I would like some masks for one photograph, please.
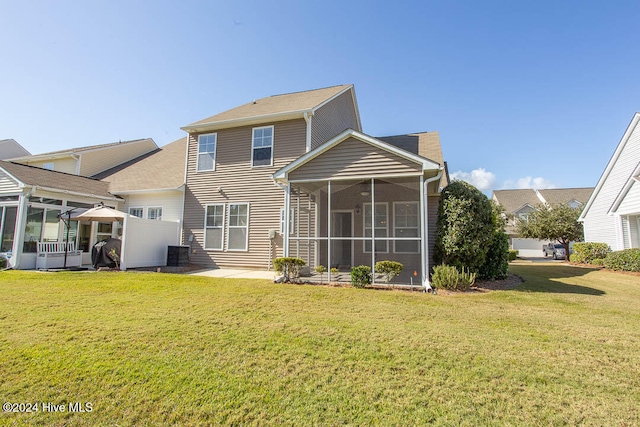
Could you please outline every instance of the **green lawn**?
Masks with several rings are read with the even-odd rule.
[[[38,403],[38,413],[2,413],[0,424],[35,425],[411,425],[640,425],[640,277],[557,265],[514,265],[510,270],[527,280],[516,290],[476,294],[445,295],[275,284],[264,281],[217,279],[148,273],[44,273],[7,271],[0,274],[0,398],[3,402]],[[92,403],[92,412],[68,413],[68,403]],[[42,412],[42,402],[66,405],[67,413]]]

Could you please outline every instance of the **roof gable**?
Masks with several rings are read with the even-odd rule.
[[[351,129],[349,129],[318,147],[300,157],[275,173],[272,177],[277,181],[287,181],[291,178],[298,179],[336,179],[389,174],[394,175],[418,175],[430,171],[439,171],[443,169],[441,165],[432,161]]]
[[[495,190],[493,193],[493,199],[499,204],[504,207],[505,211],[510,214],[516,212],[526,206],[526,205],[534,207],[542,202],[537,196],[533,189],[512,189],[510,190]]]
[[[185,137],[164,146],[159,149],[103,172],[93,177],[109,183],[109,191],[113,193],[122,193],[149,190],[177,189],[184,185],[185,173],[187,138]]]
[[[603,200],[603,203],[614,203],[606,208],[610,211],[613,206],[620,197],[620,193],[624,192],[627,187],[625,184],[629,184],[628,179],[633,175],[633,169],[638,163],[638,158],[632,160],[624,164],[620,163],[623,154],[631,144],[635,148],[635,152],[640,153],[640,129],[638,125],[640,121],[640,112],[636,112],[633,117],[623,136],[618,144],[614,153],[608,163],[587,203],[580,216],[579,220],[583,222],[590,210],[596,201],[600,196],[603,188],[614,172],[617,168],[616,174],[620,176],[624,176],[625,181],[621,185],[621,189],[617,191],[613,201],[609,200]]]
[[[63,157],[94,151],[109,149],[125,145],[138,144],[140,143],[145,144],[152,142],[155,146],[155,143],[152,138],[143,138],[145,139],[140,139],[101,144],[54,151],[31,155],[27,155],[10,159],[17,161],[29,161]]]
[[[250,102],[185,126],[181,128],[188,132],[194,132],[200,130],[211,130],[245,124],[256,123],[267,119],[272,121],[293,119],[298,117],[302,118],[305,112],[311,112],[321,107],[344,92],[353,89],[353,85],[342,85],[331,87],[287,94],[276,95],[255,100]]]
[[[4,140],[0,140],[0,160],[6,160],[14,158],[21,156],[27,156],[31,154],[25,149],[16,141],[13,139],[6,139]]]

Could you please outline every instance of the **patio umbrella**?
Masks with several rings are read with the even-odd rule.
[[[130,215],[106,206],[98,206],[93,208],[92,208],[81,214],[75,217],[80,220],[91,221],[107,222],[120,221],[124,220],[124,218]]]

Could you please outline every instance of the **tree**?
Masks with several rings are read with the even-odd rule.
[[[493,239],[494,231],[500,227],[497,219],[499,215],[487,197],[472,185],[462,181],[454,181],[442,191],[436,228],[436,243],[434,251],[434,260],[436,264],[453,265],[461,271],[464,267],[473,273],[479,272],[486,260],[486,256]]]
[[[578,220],[581,212],[580,208],[573,208],[565,204],[546,205],[542,204],[537,206],[534,211],[530,213],[527,220],[520,220],[517,224],[516,229],[518,234],[524,238],[532,238],[553,241],[557,241],[564,246],[567,259],[569,258],[569,243],[573,241],[582,241],[584,237],[583,226]]]

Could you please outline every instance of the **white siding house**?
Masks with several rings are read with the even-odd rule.
[[[640,247],[640,113],[636,113],[630,123],[600,179],[580,218],[584,224],[585,236],[585,242],[605,242],[615,251],[633,247]]]

